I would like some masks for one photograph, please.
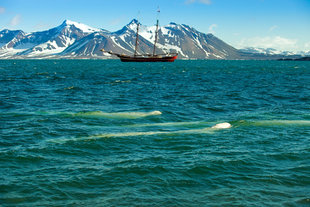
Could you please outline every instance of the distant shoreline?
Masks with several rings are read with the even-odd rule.
[[[19,58],[0,58],[0,62],[2,60],[120,60],[117,58],[109,58],[91,57],[61,57],[43,58],[23,58],[17,57]],[[310,61],[310,57],[308,55],[307,57],[297,58],[288,58],[270,59],[192,59],[194,58],[190,59],[182,58],[176,60],[197,60],[214,61],[214,60],[219,61],[223,60],[226,61]]]
[[[294,59],[290,58],[286,58],[278,59],[280,61],[310,61],[310,57],[309,56],[307,57],[298,58]]]

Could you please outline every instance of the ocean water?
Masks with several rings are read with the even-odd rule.
[[[0,206],[272,206],[310,206],[310,62],[270,61],[184,61],[178,60],[174,63],[123,63],[118,60],[0,60]],[[226,122],[231,124],[231,128],[217,129],[212,126]]]

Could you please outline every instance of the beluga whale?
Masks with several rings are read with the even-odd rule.
[[[232,125],[230,123],[226,122],[222,123],[220,123],[213,126],[210,128],[217,129],[227,129],[232,127]]]

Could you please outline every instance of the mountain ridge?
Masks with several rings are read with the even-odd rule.
[[[9,30],[5,29],[0,32],[0,59],[31,58],[116,58],[109,54],[100,52],[101,49],[129,55],[134,53],[137,24],[139,20],[133,19],[126,25],[119,30],[112,32],[102,29],[97,29],[81,23],[68,20],[64,20],[59,26],[43,31],[28,33],[27,34],[21,30]],[[210,33],[207,34],[200,32],[194,28],[184,24],[179,24],[172,22],[165,26],[160,26],[158,33],[158,41],[156,51],[157,54],[173,52],[177,52],[180,59],[276,59],[286,57],[285,55],[277,54],[258,53],[257,51],[245,50],[238,50]],[[152,53],[155,36],[155,26],[150,26],[140,25],[139,40],[139,48],[138,53],[148,54]]]

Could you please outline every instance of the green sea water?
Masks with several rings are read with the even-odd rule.
[[[222,61],[218,60],[190,61],[177,60],[173,63],[123,63],[118,60],[0,60],[0,206],[272,206],[310,206],[310,62],[270,61]],[[212,127],[221,123],[229,123],[232,127],[221,129]]]

